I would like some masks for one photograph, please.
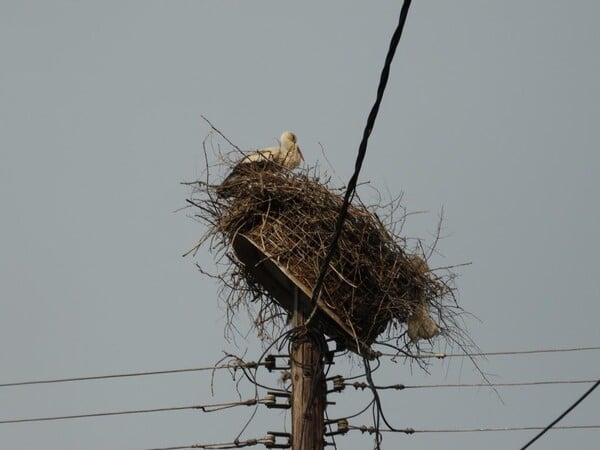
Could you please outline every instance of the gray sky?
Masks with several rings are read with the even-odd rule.
[[[253,336],[235,346],[223,339],[224,310],[217,300],[218,285],[197,273],[193,262],[209,263],[211,256],[205,249],[196,259],[181,257],[203,231],[180,211],[188,192],[179,182],[192,179],[202,170],[201,144],[208,130],[199,115],[204,114],[243,149],[272,145],[283,129],[296,131],[308,163],[323,162],[320,142],[340,179],[348,180],[401,2],[129,1],[1,1],[0,6],[0,198],[2,206],[0,246],[0,382],[213,365],[225,350],[257,358],[261,348]],[[588,346],[600,344],[597,224],[600,218],[597,137],[600,116],[598,2],[520,1],[414,1],[361,176],[380,189],[405,194],[405,207],[429,212],[409,219],[407,234],[431,239],[441,207],[446,217],[438,264],[471,262],[458,279],[461,306],[478,318],[465,318],[471,337],[485,351]],[[210,415],[190,411],[0,426],[0,446],[4,449],[132,449],[233,440],[252,412],[247,408]],[[224,372],[216,377],[214,398],[210,391],[210,373],[187,374],[0,389],[0,419],[235,401],[232,379]],[[503,402],[489,389],[419,389],[385,394],[386,416],[395,426],[432,429],[545,425],[585,391],[587,384],[500,389]],[[529,356],[502,356],[478,361],[493,382],[598,378],[600,367],[597,351]],[[522,446],[535,432],[385,435],[384,448],[508,449]],[[482,378],[468,361],[433,362],[429,375],[407,364],[384,362],[376,381],[406,384],[480,382]],[[555,450],[596,448],[599,431],[554,431],[533,447]],[[284,427],[285,414],[261,409],[242,438],[259,437]],[[566,419],[564,424],[598,424],[600,397],[597,391]],[[349,393],[336,397],[331,416],[358,410],[369,394]],[[371,448],[372,439],[359,433],[338,438],[339,449]],[[342,363],[334,371],[349,371]]]

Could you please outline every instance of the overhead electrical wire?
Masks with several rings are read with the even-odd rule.
[[[460,428],[438,429],[416,429],[411,427],[402,429],[380,429],[379,427],[362,425],[360,426],[354,426],[348,425],[346,429],[351,430],[360,431],[363,433],[378,434],[385,432],[391,432],[408,434],[423,433],[464,433],[487,432],[526,431],[539,430],[540,432],[523,446],[519,450],[525,450],[530,447],[533,443],[548,431],[552,429],[559,430],[572,430],[595,429],[600,429],[600,424],[578,425],[567,425],[557,426],[556,424],[574,409],[600,385],[600,380],[597,380],[592,387],[587,390],[583,395],[552,422],[546,426],[527,426],[505,427],[475,428]]]
[[[103,412],[69,415],[53,416],[0,420],[0,424],[11,424],[33,422],[52,421],[99,417],[136,414],[173,411],[194,410],[199,410],[203,412],[213,412],[240,406],[252,406],[265,401],[253,398],[243,401],[216,404],[196,405],[192,405],[144,409],[127,410]]]
[[[355,426],[349,425],[348,429],[364,433],[373,434],[376,432],[387,433],[421,434],[428,433],[466,433],[489,432],[529,431],[536,430],[543,430],[547,427],[541,426],[526,426],[504,427],[474,428],[422,429],[407,428],[395,430],[383,429],[376,430],[375,427],[362,425],[360,426]],[[553,427],[557,430],[571,430],[594,429],[600,429],[600,424],[594,424],[590,425],[567,425]]]
[[[419,429],[407,428],[397,431],[384,429],[378,431],[383,432],[399,432],[407,434],[428,433],[461,433],[494,432],[527,431],[544,429],[546,427],[538,426],[525,426],[521,427],[476,428],[440,429]],[[199,448],[206,449],[217,449],[236,448],[261,444],[270,445],[273,441],[269,438],[263,439],[253,439],[245,441],[236,441],[228,443],[214,444],[195,444],[176,446],[148,448],[143,450],[178,450]],[[600,429],[600,424],[595,425],[570,425],[554,427],[557,430],[571,430],[594,429]],[[375,428],[371,426],[356,426],[348,425],[348,430],[357,431],[364,433],[372,434],[376,432]]]
[[[562,348],[546,349],[523,350],[509,351],[481,352],[469,353],[446,353],[442,352],[432,353],[421,353],[413,355],[410,355],[410,358],[419,359],[442,359],[454,357],[483,357],[494,356],[517,355],[523,355],[551,353],[574,352],[600,350],[600,346],[585,346],[583,347]],[[402,354],[380,353],[381,356],[395,357],[402,356]]]
[[[220,449],[227,449],[247,447],[256,445],[261,444],[271,444],[273,440],[269,438],[265,438],[261,439],[251,439],[243,441],[235,440],[237,441],[222,443],[200,444],[193,444],[178,446],[161,447],[145,449],[143,450],[172,450],[195,449],[211,449],[215,450]]]
[[[470,383],[456,384],[434,384],[412,385],[408,385],[403,388],[407,389],[436,388],[451,388],[474,387],[507,387],[530,386],[552,385],[573,384],[588,384],[593,383],[597,380],[549,380],[545,381],[514,382],[484,383],[476,383],[468,384]]]
[[[467,429],[418,429],[414,430],[414,433],[459,433],[482,432],[496,432],[519,431],[527,431],[543,429],[545,427],[539,426],[524,426],[520,427],[477,428]],[[556,430],[570,430],[593,429],[600,429],[600,424],[595,424],[591,425],[568,425],[555,427]]]
[[[596,379],[590,379],[586,380],[556,380],[540,381],[518,382],[481,383],[433,384],[410,385],[400,384],[381,386],[375,386],[376,389],[389,389],[398,390],[413,389],[436,388],[455,388],[478,387],[512,387],[527,386],[550,385],[573,384],[588,384],[595,383]],[[345,386],[353,387],[357,390],[359,389],[363,390],[369,387],[367,383],[361,382],[356,382],[352,383],[344,383]]]
[[[182,373],[214,370],[231,369],[251,369],[267,363],[263,362],[256,362],[250,361],[250,362],[191,368],[133,372],[76,377],[71,377],[47,379],[18,381],[14,382],[0,383],[0,387],[8,387],[29,385],[44,384],[111,379],[131,377]],[[435,358],[440,359],[452,357],[483,356],[524,355],[551,353],[587,351],[600,350],[600,346],[586,346],[584,347],[559,348],[507,351],[485,352],[468,354],[458,353],[442,353],[420,354],[416,355],[417,358]],[[390,354],[382,354],[382,356],[399,356]]]
[[[26,385],[45,384],[69,382],[107,379],[144,376],[169,374],[215,370],[230,369],[255,368],[260,365],[265,363],[247,362],[245,363],[237,363],[203,367],[164,370],[126,373],[110,374],[91,376],[75,377],[33,380],[13,382],[4,383],[0,383],[0,387],[21,386]]]

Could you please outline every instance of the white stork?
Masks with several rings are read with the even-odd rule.
[[[297,168],[303,158],[300,148],[297,144],[297,140],[295,134],[289,131],[285,131],[281,134],[280,141],[280,145],[277,147],[269,147],[258,150],[244,157],[237,165],[258,162],[273,162],[290,170]]]
[[[270,166],[274,168],[283,168],[292,170],[299,166],[301,161],[304,160],[301,150],[297,143],[296,135],[290,131],[285,131],[281,134],[279,147],[268,147],[257,150],[247,155],[243,158],[234,167],[231,172],[220,185],[217,191],[221,196],[227,196],[228,188],[240,178],[248,167],[249,164],[265,167]]]

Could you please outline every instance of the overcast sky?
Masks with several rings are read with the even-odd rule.
[[[257,359],[262,349],[254,334],[233,344],[223,338],[224,310],[218,299],[219,285],[197,272],[194,263],[209,264],[213,257],[205,248],[194,258],[180,257],[204,232],[181,208],[190,191],[179,182],[195,178],[202,170],[202,142],[209,130],[200,115],[205,115],[243,150],[274,144],[283,129],[296,132],[308,164],[324,163],[321,144],[342,186],[349,177],[401,2],[149,1],[2,1],[0,8],[0,383],[36,379],[211,366],[227,351]],[[431,241],[442,206],[446,215],[437,265],[473,262],[459,271],[459,304],[475,317],[465,317],[468,332],[483,351],[600,346],[599,193],[598,131],[600,115],[600,4],[595,1],[413,1],[360,179],[394,195],[403,193],[407,210],[428,212],[410,218],[405,232]],[[234,440],[253,410],[244,407],[210,415],[188,411],[18,424],[0,424],[1,449],[137,449]],[[212,396],[210,372],[18,387],[0,387],[0,420],[234,401],[238,399],[229,373],[217,373]],[[588,384],[498,388],[501,399],[490,389],[418,389],[384,393],[385,417],[398,428],[443,429],[547,425],[588,388]],[[479,358],[480,366],[493,382],[594,379],[600,376],[599,351]],[[508,449],[521,447],[535,432],[385,434],[384,449]],[[407,363],[384,361],[375,379],[379,384],[478,383],[482,377],[468,360],[433,361],[428,374]],[[597,448],[599,430],[553,431],[532,447],[552,450]],[[289,416],[261,408],[241,439],[263,437],[267,430],[283,430]],[[600,425],[600,392],[595,392],[563,422],[572,425]],[[370,398],[367,391],[331,396],[333,417],[356,411]],[[337,439],[339,449],[355,450],[372,447],[372,437],[355,432]],[[359,373],[340,362],[330,373]],[[252,394],[245,380],[240,387],[244,396]],[[370,425],[369,414],[352,423]]]

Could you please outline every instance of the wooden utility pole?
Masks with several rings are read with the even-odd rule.
[[[261,246],[239,232],[232,243],[236,255],[254,277],[277,301],[281,306],[292,314],[292,326],[299,332],[292,334],[291,367],[292,395],[291,401],[292,407],[292,450],[323,450],[325,429],[324,420],[324,411],[326,404],[326,390],[324,370],[324,361],[326,346],[323,332],[314,325],[306,331],[305,323],[312,310],[311,291],[301,284],[287,268],[279,265],[274,257]],[[329,307],[317,298],[317,315],[329,324],[328,334],[336,332],[335,336],[344,337],[351,347],[355,341],[354,335]],[[313,319],[313,323],[323,323]],[[363,347],[357,347],[357,352]]]
[[[292,400],[292,450],[324,450],[324,424],[325,392],[324,367],[323,360],[324,339],[322,333],[312,332],[293,334],[291,362]],[[298,307],[298,290],[297,286],[294,290],[294,311],[292,321],[292,326],[300,331],[304,325],[308,314]]]

